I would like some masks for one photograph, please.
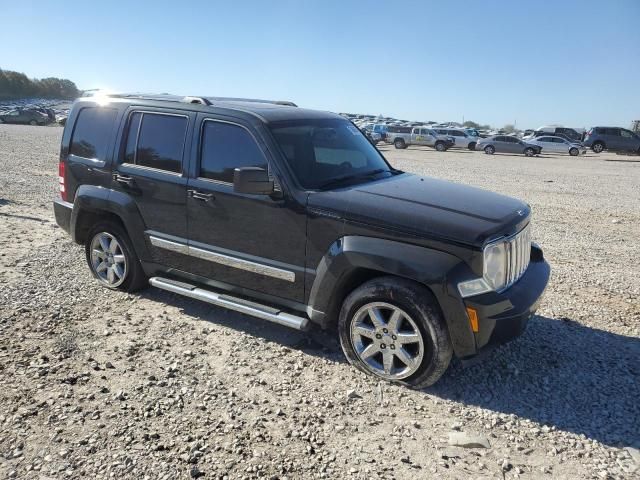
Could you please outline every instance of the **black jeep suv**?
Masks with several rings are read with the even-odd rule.
[[[298,329],[305,329],[311,321],[323,327],[336,326],[346,358],[361,370],[385,379],[417,387],[433,384],[446,369],[453,354],[462,358],[474,356],[484,347],[518,337],[536,309],[551,272],[540,248],[531,242],[530,207],[521,201],[475,188],[405,173],[394,168],[352,123],[338,115],[299,108],[288,102],[192,97],[119,95],[85,98],[75,101],[63,134],[59,168],[61,198],[54,202],[57,223],[85,248],[87,262],[96,279],[109,288],[131,291],[149,285]]]

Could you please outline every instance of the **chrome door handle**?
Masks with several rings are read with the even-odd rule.
[[[195,190],[188,190],[188,193],[192,198],[203,201],[208,201],[214,199],[214,195],[210,193],[206,193]]]
[[[126,185],[129,186],[133,185],[134,181],[133,177],[124,176],[117,173],[116,173],[114,174],[113,175],[113,179],[118,182]]]

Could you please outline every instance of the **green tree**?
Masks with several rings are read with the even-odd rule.
[[[30,79],[23,73],[7,70],[0,69],[0,99],[13,99],[33,97],[38,97],[62,99],[73,99],[79,96],[79,91],[74,83],[67,79],[61,79],[52,77],[41,79]]]

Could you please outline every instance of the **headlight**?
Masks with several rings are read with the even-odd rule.
[[[487,245],[484,250],[484,262],[484,278],[488,285],[494,290],[499,290],[506,285],[507,259],[507,242],[502,241],[496,243]]]

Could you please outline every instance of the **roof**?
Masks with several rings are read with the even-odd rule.
[[[153,104],[160,106],[166,102],[175,103],[181,103],[183,108],[188,104],[192,105],[195,110],[204,111],[215,111],[220,109],[231,110],[251,114],[266,122],[272,122],[297,119],[344,118],[335,113],[306,109],[297,107],[293,102],[224,97],[198,96],[180,96],[168,94],[122,93],[109,93],[93,92],[88,98],[78,99],[91,101],[94,97],[103,96],[109,99],[119,99],[132,102],[139,101],[147,105]]]

